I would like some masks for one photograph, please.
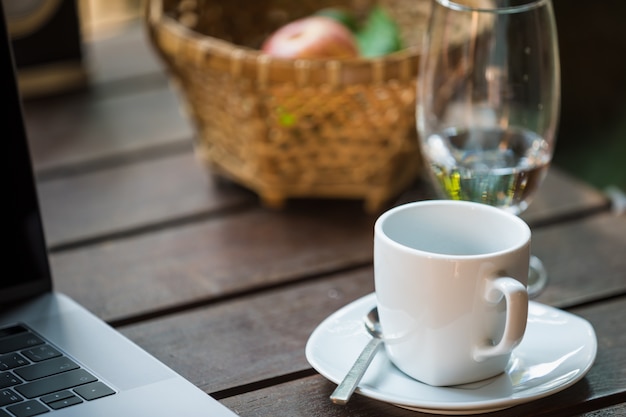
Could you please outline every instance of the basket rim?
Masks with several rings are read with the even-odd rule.
[[[183,51],[190,55],[195,55],[195,63],[202,65],[209,61],[213,65],[234,73],[243,74],[253,71],[257,73],[265,68],[268,73],[265,77],[267,82],[278,81],[273,79],[271,72],[282,72],[281,80],[287,72],[297,77],[304,78],[316,72],[329,73],[329,78],[336,80],[330,84],[343,84],[357,82],[383,82],[389,80],[387,74],[393,74],[392,78],[402,81],[409,81],[415,78],[418,70],[419,46],[413,45],[396,52],[379,57],[330,58],[292,58],[276,57],[255,49],[201,33],[180,23],[174,18],[166,14],[163,9],[163,0],[146,0],[145,21],[153,41],[169,55],[177,55]],[[163,36],[175,42],[161,42]],[[346,76],[351,80],[344,83]],[[355,79],[355,71],[360,73]]]

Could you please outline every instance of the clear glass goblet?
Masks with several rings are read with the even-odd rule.
[[[553,155],[560,108],[560,68],[556,27],[551,0],[433,0],[420,66],[416,119],[422,153],[435,186],[442,198],[476,201],[495,206],[518,215],[527,208],[546,175]],[[547,275],[540,260],[532,256],[529,278],[529,296],[536,296],[546,284]]]

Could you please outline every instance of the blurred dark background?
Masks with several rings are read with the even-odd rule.
[[[553,0],[559,34],[562,80],[562,110],[554,164],[602,189],[611,185],[619,186],[626,193],[626,24],[626,0],[583,1],[579,0]]]

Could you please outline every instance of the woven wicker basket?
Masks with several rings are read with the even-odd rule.
[[[148,0],[145,19],[151,41],[164,60],[180,90],[182,100],[197,130],[196,153],[211,170],[255,191],[267,206],[278,207],[291,197],[364,199],[366,209],[372,213],[379,210],[418,176],[422,165],[415,129],[414,109],[419,51],[417,45],[425,28],[430,5],[428,0],[383,0],[379,1],[399,24],[406,49],[377,59],[323,60],[293,60],[273,58],[258,51],[259,44],[275,29],[291,20],[311,14],[324,7],[345,6],[364,16],[374,4],[375,0]]]

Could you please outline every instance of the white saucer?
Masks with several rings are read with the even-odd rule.
[[[502,409],[551,395],[572,385],[584,377],[594,362],[597,349],[596,335],[590,323],[579,317],[558,309],[530,301],[528,323],[524,339],[514,351],[506,372],[496,377],[476,383],[451,387],[434,387],[412,379],[397,369],[388,359],[383,348],[379,349],[356,391],[365,396],[413,410],[437,414],[459,415],[483,413]],[[328,379],[336,383],[341,381],[369,339],[362,320],[365,315],[375,304],[375,294],[370,294],[351,303],[329,316],[312,333],[306,345],[306,356],[311,366]]]

